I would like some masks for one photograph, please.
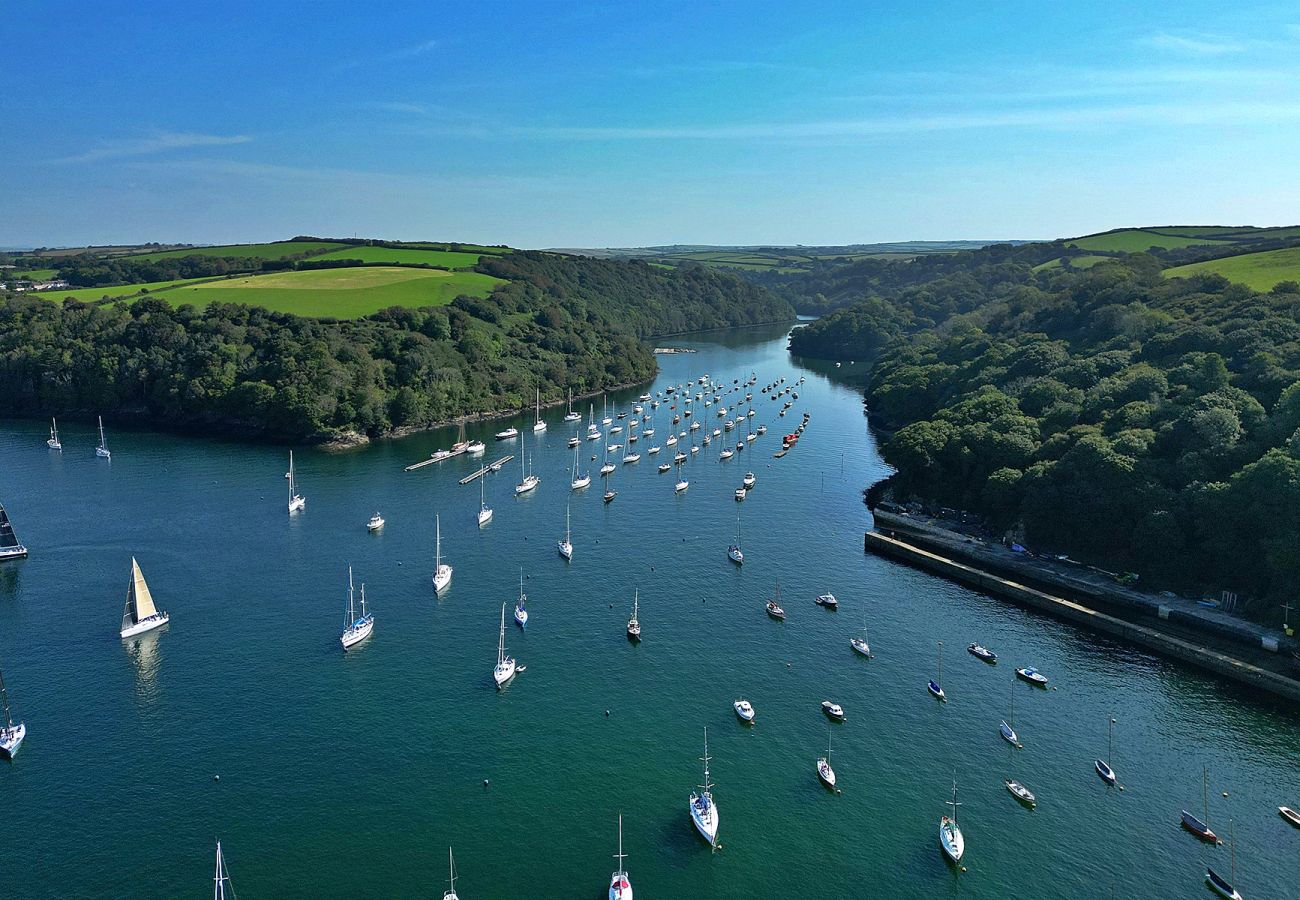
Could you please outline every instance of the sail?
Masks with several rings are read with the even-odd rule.
[[[11,523],[3,506],[0,506],[0,549],[6,549],[20,546]]]
[[[142,573],[134,557],[132,563],[132,580],[129,588],[127,604],[128,613],[134,612],[134,621],[138,622],[156,614],[156,609],[149,589]]]

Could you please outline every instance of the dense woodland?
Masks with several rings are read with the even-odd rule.
[[[321,440],[351,432],[374,435],[399,427],[422,427],[463,415],[508,411],[530,405],[537,387],[546,401],[650,379],[657,368],[652,353],[639,339],[651,334],[794,318],[789,304],[732,275],[700,269],[663,270],[642,263],[566,258],[536,252],[485,259],[480,270],[513,279],[488,298],[460,297],[447,306],[421,309],[393,308],[360,320],[309,319],[238,305],[173,308],[161,299],[147,297],[128,303],[51,302],[32,295],[9,296],[0,307],[0,412],[21,415],[109,415],[164,427],[292,440]]]
[[[1028,247],[969,253],[968,267],[884,296],[868,296],[794,333],[794,352],[809,356],[872,361],[867,401],[872,423],[885,433],[884,455],[895,468],[894,493],[982,513],[997,530],[1021,533],[1031,547],[1138,572],[1148,585],[1191,590],[1220,587],[1251,596],[1254,615],[1276,621],[1276,602],[1292,596],[1300,577],[1300,286],[1288,281],[1263,294],[1213,275],[1189,279],[1163,279],[1159,260],[1139,253],[1083,271],[1056,268],[1033,274],[1035,255]]]

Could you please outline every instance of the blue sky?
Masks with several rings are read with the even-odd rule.
[[[1300,9],[1293,4],[1129,3],[1100,0],[1086,4],[864,3],[226,3],[8,4],[0,126],[0,246],[158,241],[217,242],[278,239],[301,233],[504,243],[527,247],[782,243],[829,244],[918,239],[1050,238],[1137,224],[1294,224],[1300,221]]]

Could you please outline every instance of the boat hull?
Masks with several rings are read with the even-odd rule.
[[[438,567],[432,578],[432,582],[436,594],[443,592],[451,583],[453,571],[451,566],[445,564]]]
[[[503,689],[512,680],[516,673],[516,665],[513,659],[507,659],[505,663],[499,665],[494,669],[493,678],[498,690]]]
[[[941,821],[939,833],[940,843],[944,853],[954,863],[959,862],[964,854],[964,838],[958,826],[952,820],[945,816]]]
[[[24,558],[28,556],[28,549],[24,546],[20,544],[12,547],[0,548],[0,561],[7,560]]]
[[[1300,814],[1288,807],[1283,806],[1279,808],[1279,813],[1287,822],[1300,829]]]
[[[946,702],[946,696],[943,690],[935,681],[932,680],[928,682],[927,689],[931,695],[940,700]]]
[[[340,639],[343,649],[347,650],[370,637],[373,631],[373,619],[368,617],[345,630]]]
[[[836,790],[836,775],[832,767],[823,759],[818,761],[818,777],[824,786],[832,790]]]
[[[1242,896],[1234,887],[1211,868],[1207,866],[1206,875],[1206,880],[1209,885],[1215,892],[1229,900],[1242,900]]]
[[[609,890],[609,900],[633,900],[633,891],[629,881],[625,873],[615,873],[612,879]]]
[[[852,649],[859,654],[865,657],[871,657],[869,644],[866,640],[854,638],[850,641]]]
[[[0,757],[12,759],[17,755],[25,738],[26,732],[25,723],[21,722],[11,728],[5,728],[0,738]]]
[[[120,630],[120,637],[124,639],[139,635],[155,629],[169,623],[169,615],[165,613],[158,613]]]
[[[716,839],[719,823],[717,805],[710,800],[705,805],[697,795],[691,794],[690,812],[693,823],[698,833],[712,846],[716,846]]]
[[[1100,778],[1108,784],[1114,786],[1117,782],[1117,777],[1115,773],[1108,764],[1100,760],[1095,760],[1094,766]]]
[[[1191,833],[1199,839],[1208,843],[1217,844],[1218,838],[1208,825],[1192,814],[1183,809],[1181,813],[1181,824],[1183,828]]]

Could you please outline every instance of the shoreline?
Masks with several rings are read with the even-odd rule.
[[[1134,643],[1162,656],[1175,659],[1295,702],[1300,702],[1300,659],[1296,640],[1213,609],[1200,614],[1184,606],[1192,601],[1143,594],[1116,586],[1116,594],[1048,569],[1022,569],[996,557],[988,546],[967,542],[966,536],[939,527],[881,511],[876,513],[875,529],[864,534],[864,551],[890,558],[1080,626]]]

